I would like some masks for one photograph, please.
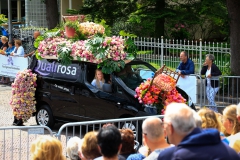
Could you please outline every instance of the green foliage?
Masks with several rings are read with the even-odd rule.
[[[39,50],[36,50],[35,55],[38,60],[39,60],[43,59],[40,55],[38,51]]]
[[[199,39],[199,38],[207,40],[211,38],[211,37],[215,37],[223,39],[228,36],[228,22],[226,6],[226,2],[223,0],[207,0],[195,1],[189,0],[182,2],[173,0],[171,1],[175,2],[168,6],[173,10],[173,15],[166,19],[165,30],[165,37],[170,38],[174,38],[174,30],[176,24],[183,24],[187,27],[183,34],[188,33],[189,35],[189,39]]]
[[[61,35],[61,32],[59,28],[57,26],[56,28],[46,31],[43,35],[39,35],[35,41],[34,42],[34,47],[37,48],[38,48],[39,45],[41,41],[47,38],[59,36]]]
[[[93,39],[89,39],[85,45],[87,49],[88,47],[89,51],[91,51],[97,59],[101,59],[105,57],[106,57],[107,53],[108,55],[107,50],[107,48],[105,48],[101,47],[103,42],[104,42],[104,37],[103,37],[99,35],[95,35]]]
[[[6,17],[6,15],[2,14],[0,14],[0,25],[7,22],[8,20]]]
[[[62,46],[61,44],[58,50],[57,49],[58,55],[58,60],[62,63],[60,64],[65,65],[67,66],[71,64],[73,59],[74,58],[70,55],[71,53],[71,49],[67,47],[66,46],[64,43]]]
[[[66,22],[65,22],[64,26],[70,28],[74,28],[76,31],[79,30],[79,22],[77,21],[68,21]]]
[[[102,62],[103,63],[98,64],[98,68],[101,68],[103,73],[108,74],[110,74],[114,72],[118,72],[122,69],[120,68],[124,68],[125,64],[126,63],[122,60],[116,61],[111,60],[113,59],[108,59]]]
[[[171,36],[172,38],[180,40],[187,39],[189,38],[190,34],[187,28],[186,29],[186,25],[182,24],[175,24],[175,25],[172,30]]]
[[[104,19],[107,24],[111,26],[112,34],[117,35],[122,30],[139,36],[150,37],[157,37],[164,36],[165,38],[186,39],[209,39],[213,37],[219,38],[222,40],[226,40],[229,35],[229,27],[228,18],[225,0],[203,0],[199,1],[187,0],[186,1],[172,0],[168,1],[164,0],[140,0],[142,1],[133,0],[127,1],[123,0],[119,1],[115,0],[84,0],[83,8],[79,11],[84,14],[89,14],[92,21],[97,20]],[[175,27],[176,24],[184,24],[185,28],[176,32]],[[164,23],[164,34],[159,35],[163,28]]]
[[[75,9],[67,9],[67,11],[66,12],[71,15],[75,15],[79,14],[79,11]]]
[[[128,54],[128,59],[131,59],[132,57],[136,58],[137,54],[137,50],[138,50],[136,45],[135,45],[133,40],[129,38],[125,40],[125,45],[124,43],[125,47],[125,52],[129,53]]]
[[[41,41],[45,39],[43,35],[39,35],[35,41],[34,42],[34,47],[37,48],[38,48],[39,45]]]
[[[138,37],[134,34],[125,32],[126,31],[122,30],[119,32],[119,35],[125,37],[129,37],[133,38]]]
[[[222,75],[227,75],[225,76],[231,75],[231,72],[230,61],[227,61],[225,64],[224,69],[222,71]],[[224,54],[224,55],[226,59],[230,59],[230,54]]]
[[[105,20],[103,19],[99,22],[96,21],[98,20],[94,21],[94,22],[99,24],[103,26],[105,29],[104,37],[105,36],[110,36],[111,34],[111,27],[108,25],[107,25]]]
[[[134,11],[136,10],[136,4],[137,0],[120,0],[122,1],[116,0],[100,0],[102,1],[96,0],[84,0],[82,8],[80,9],[80,13],[83,14],[87,14],[91,15],[91,21],[93,21],[97,19],[98,21],[102,19],[106,20],[106,21],[108,25],[112,26],[112,25],[116,18],[123,18],[127,19],[129,14]]]

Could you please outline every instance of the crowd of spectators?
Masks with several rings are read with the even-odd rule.
[[[142,130],[143,144],[137,151],[135,147],[134,133],[129,129],[118,129],[112,124],[108,124],[101,127],[98,132],[94,131],[89,132],[81,139],[78,137],[72,137],[67,143],[67,154],[70,160],[128,160],[164,160],[179,159],[210,160],[214,159],[233,160],[240,160],[240,105],[230,105],[223,110],[223,114],[217,113],[210,109],[206,108],[202,108],[197,112],[193,110],[185,104],[179,103],[173,103],[168,105],[163,120],[156,117],[150,117],[144,120],[142,124]],[[39,160],[44,159],[59,160],[63,159],[62,146],[60,141],[52,137],[46,136],[41,136],[32,143],[31,152],[34,160],[37,159]]]
[[[36,49],[33,44],[35,43],[33,42],[31,47],[29,49],[28,47],[29,53],[25,53],[24,47],[22,45],[22,41],[20,39],[16,39],[12,41],[9,41],[7,36],[1,36],[1,40],[2,46],[0,48],[0,54],[6,56],[12,56],[25,57],[30,57],[35,53]],[[6,84],[11,85],[11,81],[13,81],[14,80],[7,77],[3,77],[2,75],[0,83],[2,84]],[[33,35],[34,39],[35,40],[40,34],[40,32],[39,31],[35,31]],[[12,61],[7,63],[13,65]]]

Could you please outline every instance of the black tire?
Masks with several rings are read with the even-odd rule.
[[[52,112],[49,106],[45,105],[41,106],[37,111],[36,117],[36,121],[38,125],[47,126],[50,128],[53,128],[54,124],[54,120]]]

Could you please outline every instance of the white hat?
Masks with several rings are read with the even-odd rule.
[[[237,116],[240,116],[240,102],[237,106]]]

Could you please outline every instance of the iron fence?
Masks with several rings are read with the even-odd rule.
[[[159,38],[146,38],[138,37],[133,39],[139,50],[137,57],[150,63],[158,68],[164,64],[171,68],[176,69],[180,62],[179,57],[181,51],[186,51],[188,54],[190,59],[192,59],[195,65],[195,73],[200,73],[203,62],[204,64],[206,54],[215,54],[215,64],[219,67],[221,71],[227,72],[230,68],[230,46],[226,43],[220,43],[202,42],[202,40],[197,41],[181,40],[172,40],[164,39],[163,37]]]
[[[53,136],[53,133],[51,129],[45,126],[23,126],[19,127],[15,126],[17,127],[0,127],[0,159],[5,160],[15,160],[19,159],[19,160],[23,159],[26,160],[30,159],[30,148],[31,142],[35,140],[38,135],[42,135],[43,134]]]
[[[240,101],[240,96],[239,98],[240,92],[240,76],[220,76],[219,81],[220,81],[219,90],[216,95],[215,99],[215,103],[216,103],[218,108],[221,108],[218,110],[222,110],[225,107],[232,104],[238,104]],[[206,97],[206,87],[204,87],[205,86],[205,79],[203,79],[203,88],[204,90],[202,95],[203,101],[203,106],[208,106],[208,103]]]

